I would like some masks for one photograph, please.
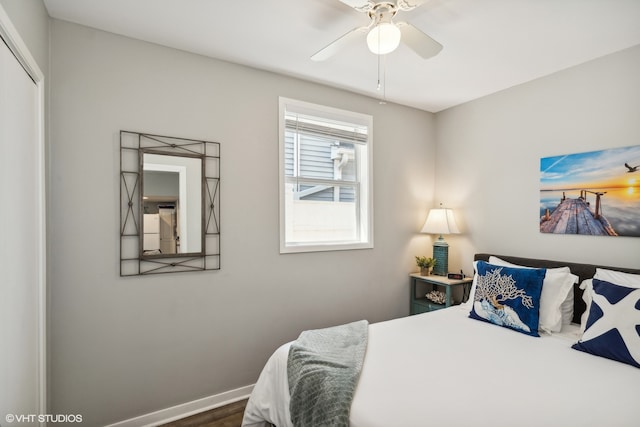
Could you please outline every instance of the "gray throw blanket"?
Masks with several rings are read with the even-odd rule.
[[[348,426],[351,403],[363,364],[368,338],[368,321],[362,320],[348,324],[324,329],[304,331],[289,349],[287,368],[290,396],[290,414],[294,427]]]

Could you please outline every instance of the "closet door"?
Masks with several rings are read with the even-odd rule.
[[[0,40],[0,198],[2,205],[0,212],[0,411],[3,416],[1,423],[5,425],[4,414],[41,414],[42,386],[42,324],[43,250],[43,231],[42,172],[40,138],[40,104],[38,87],[23,68],[1,37]],[[37,425],[35,422],[23,425]]]

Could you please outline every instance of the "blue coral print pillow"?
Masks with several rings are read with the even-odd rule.
[[[573,348],[582,351],[628,364],[640,368],[640,289],[627,287],[600,280],[594,278],[592,300],[584,334],[578,343],[574,344]]]
[[[544,278],[546,274],[546,269],[516,268],[497,266],[480,260],[477,264],[477,279],[476,290],[470,317],[476,319],[485,321],[533,336],[538,336],[540,297]]]

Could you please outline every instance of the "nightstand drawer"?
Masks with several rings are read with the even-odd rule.
[[[445,308],[445,304],[437,304],[425,299],[421,299],[423,300],[418,300],[413,302],[412,307],[411,314],[416,314],[428,312],[440,309]]]

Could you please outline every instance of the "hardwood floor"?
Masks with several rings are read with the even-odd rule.
[[[247,399],[214,409],[198,414],[182,419],[165,424],[161,427],[240,427]]]

